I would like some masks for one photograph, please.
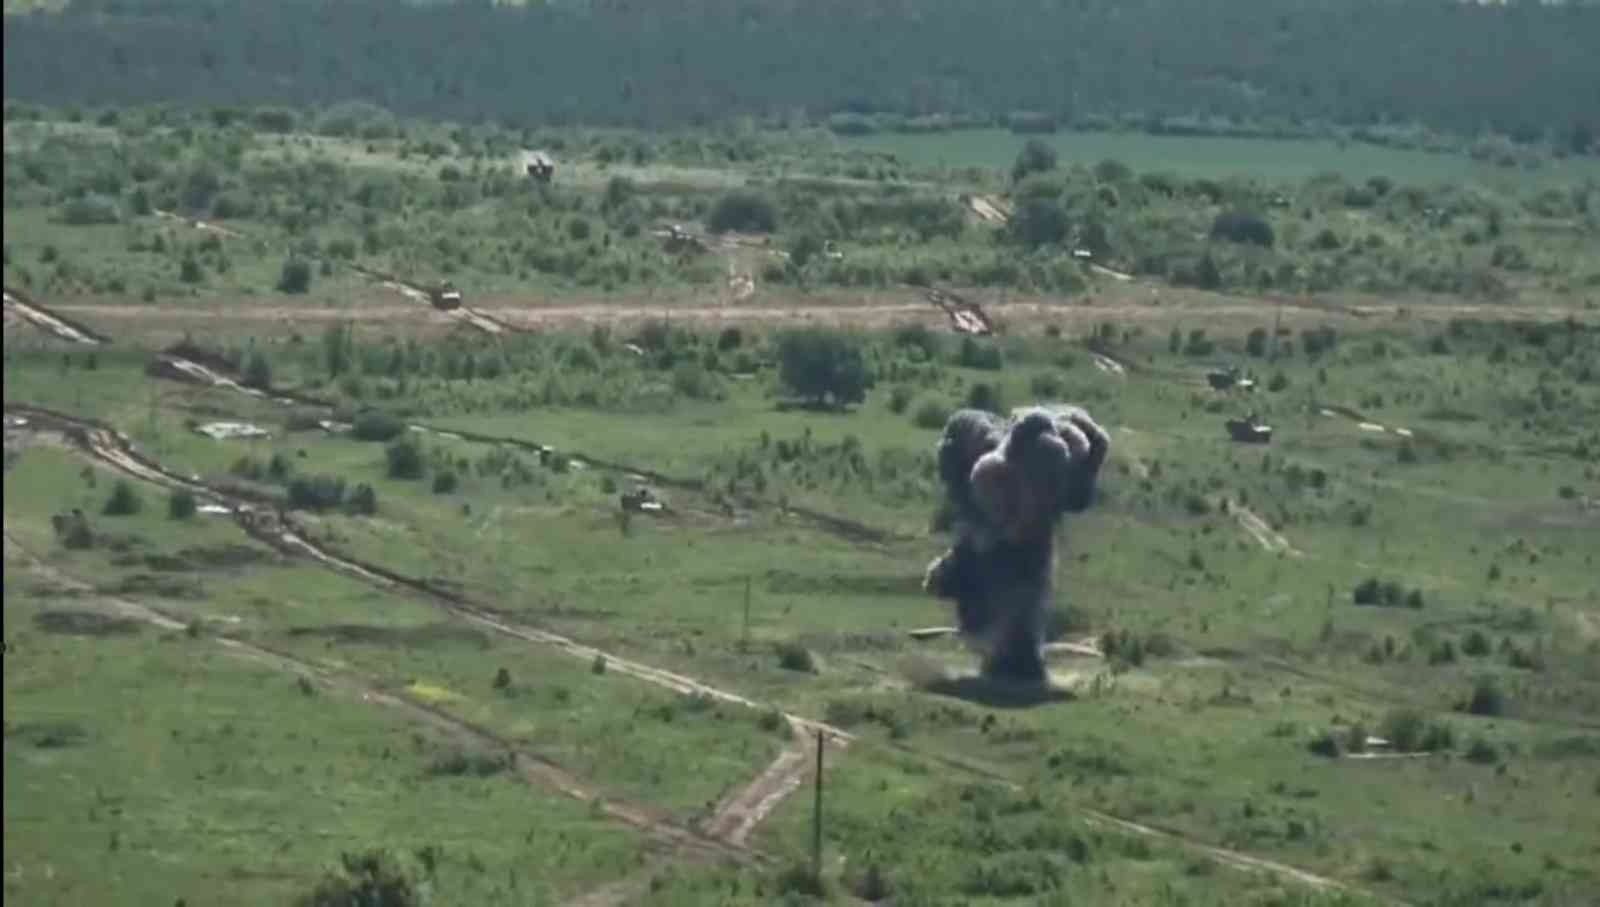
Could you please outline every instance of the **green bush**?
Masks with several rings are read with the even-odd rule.
[[[1003,412],[1004,407],[1000,392],[997,387],[986,382],[977,382],[969,390],[966,402],[968,408],[982,410],[998,414]]]
[[[1490,741],[1480,736],[1474,738],[1466,753],[1468,761],[1478,764],[1493,764],[1499,761],[1500,755],[1498,748]]]
[[[819,404],[830,401],[836,406],[861,402],[874,382],[869,374],[861,345],[854,337],[836,330],[818,327],[786,330],[777,337],[780,382],[790,392]]]
[[[378,442],[386,442],[394,439],[407,431],[406,423],[397,417],[387,412],[379,410],[368,410],[358,415],[352,424],[352,436],[361,441]]]
[[[173,519],[180,520],[186,520],[194,516],[197,511],[197,502],[193,493],[186,489],[176,489],[170,495],[168,501],[169,516]]]
[[[378,849],[362,854],[342,854],[340,867],[323,878],[310,893],[297,900],[296,907],[422,907],[425,901],[422,889],[409,871],[390,855]]]
[[[1378,731],[1379,736],[1386,738],[1396,752],[1419,752],[1427,726],[1426,717],[1421,713],[1412,709],[1396,709],[1386,714],[1380,723]]]
[[[1263,216],[1240,210],[1230,210],[1220,214],[1214,219],[1211,231],[1212,238],[1236,243],[1257,245],[1266,248],[1271,248],[1275,242],[1275,235],[1270,225]]]
[[[958,355],[957,364],[962,367],[983,370],[997,371],[1003,368],[1003,355],[997,344],[981,342],[969,335],[964,337]]]
[[[888,407],[892,413],[897,415],[905,413],[914,396],[914,389],[906,385],[896,385],[891,389],[888,403]]]
[[[302,259],[290,258],[282,267],[276,288],[281,292],[287,294],[303,294],[308,293],[312,282],[312,270],[310,264]]]
[[[421,478],[425,471],[425,465],[421,449],[415,440],[410,438],[401,438],[386,447],[385,451],[388,477],[397,479],[412,480]]]
[[[1504,714],[1505,706],[1505,699],[1497,681],[1492,676],[1486,676],[1477,680],[1464,709],[1471,714],[1483,716],[1498,716]]]
[[[1312,753],[1330,758],[1337,758],[1343,755],[1345,741],[1337,734],[1332,731],[1326,731],[1308,743],[1308,748]]]
[[[297,476],[290,480],[287,487],[288,502],[291,509],[322,511],[337,508],[345,502],[346,485],[345,480],[337,476],[317,475],[315,476]]]
[[[1358,605],[1376,605],[1381,604],[1382,586],[1379,580],[1374,577],[1369,577],[1357,585],[1352,594],[1354,603]]]
[[[357,515],[369,516],[377,513],[378,507],[377,496],[375,490],[370,484],[362,483],[355,488],[348,501],[347,506],[350,513]]]
[[[1461,650],[1464,654],[1474,657],[1481,657],[1490,654],[1492,647],[1488,638],[1481,630],[1473,629],[1467,636],[1463,642]]]
[[[432,483],[432,491],[436,494],[451,494],[457,490],[459,482],[455,472],[447,470],[436,474]]]
[[[1020,202],[1006,228],[1011,240],[1026,246],[1035,247],[1060,244],[1065,240],[1070,228],[1066,213],[1056,200],[1044,198],[1032,198]]]
[[[682,362],[673,372],[672,385],[675,392],[688,399],[705,401],[720,400],[725,396],[725,392],[717,377],[699,363],[693,362]]]
[[[1014,182],[1019,182],[1032,174],[1049,172],[1057,167],[1058,155],[1054,148],[1042,140],[1030,139],[1023,146],[1013,164],[1011,175]]]
[[[102,509],[103,514],[107,516],[127,516],[137,514],[142,508],[142,500],[135,489],[127,480],[119,479],[115,483],[109,496]]]
[[[118,223],[121,219],[120,209],[114,200],[97,196],[85,196],[68,201],[62,208],[61,215],[62,223],[73,226],[86,226]]]
[[[913,416],[913,423],[916,427],[931,430],[942,430],[949,417],[951,411],[950,407],[935,400],[925,400],[917,408]]]
[[[707,225],[710,230],[717,233],[732,231],[770,233],[777,229],[778,211],[776,204],[765,195],[749,190],[734,190],[720,197],[713,206],[707,220]]]
[[[1246,341],[1246,351],[1248,355],[1258,358],[1264,356],[1267,350],[1268,332],[1263,328],[1258,327],[1250,331]]]
[[[244,386],[265,390],[270,389],[272,380],[272,372],[270,363],[265,354],[256,351],[246,362],[241,381]]]
[[[815,659],[809,649],[795,642],[785,641],[775,645],[780,667],[786,670],[808,673],[816,673]]]
[[[1032,395],[1040,400],[1047,400],[1059,398],[1065,393],[1066,386],[1064,379],[1058,374],[1054,372],[1042,372],[1034,375],[1030,382],[1030,391]]]

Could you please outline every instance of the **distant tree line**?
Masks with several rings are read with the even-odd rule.
[[[569,123],[657,126],[705,123],[741,114],[780,122],[799,114],[815,121],[890,113],[930,126],[993,121],[1031,132],[1136,111],[1154,131],[1328,122],[1370,128],[1409,122],[1467,134],[1489,129],[1525,141],[1550,141],[1581,152],[1593,147],[1600,119],[1600,7],[1590,5],[1478,4],[1379,0],[877,0],[687,0],[666,5],[638,1],[401,3],[394,0],[274,0],[76,0],[63,12],[7,15],[4,36],[6,97],[54,103],[115,104],[138,102],[327,104],[359,98],[407,114],[528,124]]]

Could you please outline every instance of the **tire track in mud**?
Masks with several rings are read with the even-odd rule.
[[[796,731],[793,743],[787,747],[755,778],[723,799],[703,826],[708,834],[737,846],[745,846],[754,828],[776,809],[784,799],[796,790],[810,770],[811,739]]]
[[[458,594],[325,549],[308,540],[286,515],[267,512],[260,505],[233,493],[178,476],[138,454],[126,438],[107,425],[23,404],[8,403],[5,410],[22,414],[36,426],[61,432],[79,451],[133,477],[167,487],[182,487],[231,509],[249,534],[278,550],[312,557],[330,568],[359,578],[387,591],[421,595],[461,619],[508,637],[552,647],[591,663],[599,657],[612,669],[680,693],[705,696],[733,705],[754,709],[769,708],[751,699],[680,674],[626,659],[556,634],[513,623]],[[1262,872],[1320,889],[1359,891],[1346,883],[1278,862],[1206,844],[1183,835],[1085,807],[1071,807],[1089,822],[1129,833],[1163,840],[1219,863],[1241,869]],[[891,743],[895,751],[967,774],[993,780],[1019,792],[1023,787],[1000,773],[942,754]],[[855,735],[821,721],[782,711],[797,734],[821,735],[835,746],[846,746],[858,740]],[[745,790],[783,788],[787,781],[763,783],[762,778],[788,779],[790,767],[770,768]],[[780,799],[761,796],[756,803],[770,802],[774,808]],[[724,803],[740,803],[745,799],[736,794]],[[722,826],[729,818],[714,816]]]
[[[582,802],[593,803],[607,816],[643,832],[656,847],[684,857],[725,858],[743,863],[764,862],[771,858],[742,844],[675,825],[652,807],[608,796],[553,762],[479,726],[412,697],[386,690],[376,679],[310,662],[272,647],[213,632],[205,638],[237,655],[350,694],[363,702],[385,706],[456,740],[509,755],[513,772],[531,786],[551,789]],[[112,608],[122,615],[168,631],[185,631],[189,625],[182,615],[120,597],[99,593],[93,586],[50,567],[5,532],[5,548],[19,553],[33,572],[62,587],[93,595],[95,601]]]

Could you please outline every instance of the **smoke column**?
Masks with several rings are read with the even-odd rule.
[[[1042,654],[1042,621],[1049,595],[1055,531],[1065,513],[1082,511],[1091,504],[1096,477],[1109,449],[1109,438],[1081,407],[1063,405],[1016,410],[1009,424],[982,410],[961,410],[950,416],[938,449],[938,465],[953,516],[951,549],[928,566],[923,588],[934,596],[954,600],[962,633],[981,642],[986,651],[982,673],[989,678],[1034,684],[1042,683],[1046,676]]]

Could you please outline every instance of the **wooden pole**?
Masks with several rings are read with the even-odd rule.
[[[744,589],[743,612],[743,632],[741,646],[743,651],[748,651],[749,645],[750,615],[752,579],[747,575]]]
[[[814,787],[815,793],[813,831],[813,873],[819,891],[822,880],[822,819],[823,761],[825,737],[820,729],[816,732],[817,748],[816,756],[817,760]]]

